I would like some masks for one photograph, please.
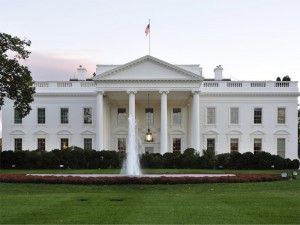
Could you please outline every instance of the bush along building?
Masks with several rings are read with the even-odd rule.
[[[147,55],[123,65],[97,65],[96,72],[92,78],[86,79],[86,69],[80,66],[77,77],[73,78],[68,81],[39,81],[34,83],[36,90],[34,101],[31,105],[32,110],[28,116],[22,119],[14,109],[12,100],[6,99],[3,108],[3,150],[11,150],[15,151],[32,150],[50,151],[54,149],[66,149],[71,146],[77,146],[84,149],[107,150],[113,150],[125,153],[128,140],[128,116],[132,115],[136,125],[136,133],[140,153],[183,153],[186,148],[193,148],[201,154],[203,149],[214,150],[216,154],[250,152],[255,153],[266,152],[286,158],[297,159],[298,137],[298,119],[297,110],[299,91],[296,81],[233,81],[223,78],[223,67],[217,66],[214,70],[215,75],[214,79],[205,79],[202,75],[202,68],[198,65],[174,65],[151,56]]]

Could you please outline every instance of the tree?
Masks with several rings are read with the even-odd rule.
[[[277,76],[276,81],[281,81],[281,79],[282,78],[278,77]]]
[[[20,65],[18,60],[25,59],[29,57],[30,52],[24,49],[25,47],[30,46],[31,42],[30,40],[22,40],[16,36],[14,37],[8,34],[4,33],[0,33],[0,88],[1,92],[0,97],[0,109],[4,105],[4,101],[6,97],[14,101],[14,106],[19,113],[22,118],[28,115],[31,109],[30,103],[33,102],[33,94],[35,93],[35,89],[33,86],[33,81],[30,72],[26,66]]]
[[[283,81],[291,81],[291,78],[287,75],[283,77],[282,80]]]

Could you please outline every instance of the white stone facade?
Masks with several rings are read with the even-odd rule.
[[[123,65],[97,65],[96,75],[89,81],[82,81],[85,68],[79,67],[79,77],[78,81],[54,82],[35,82],[36,91],[31,113],[20,121],[16,120],[12,102],[7,98],[2,112],[3,122],[3,150],[27,150],[44,149],[48,151],[69,146],[74,146],[103,150],[125,150],[128,127],[127,117],[130,113],[134,116],[136,123],[137,136],[140,141],[140,151],[160,153],[178,151],[182,152],[187,148],[194,148],[201,153],[203,149],[214,148],[217,154],[238,151],[242,153],[247,152],[265,151],[293,159],[297,159],[297,125],[298,121],[297,108],[299,92],[297,82],[249,81],[232,81],[223,79],[222,74],[223,67],[219,66],[215,69],[216,78],[212,80],[205,80],[202,76],[202,69],[197,65],[173,65],[151,56],[145,56]],[[149,127],[154,138],[154,142],[145,142],[144,137]]]

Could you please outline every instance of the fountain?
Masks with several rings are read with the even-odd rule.
[[[130,175],[139,175],[143,174],[141,172],[139,161],[138,151],[136,141],[136,135],[135,126],[136,126],[135,122],[135,118],[130,114],[128,119],[129,125],[128,132],[127,155],[122,168],[121,173],[121,174]]]

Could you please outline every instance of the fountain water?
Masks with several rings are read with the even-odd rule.
[[[138,151],[136,141],[136,135],[135,126],[136,126],[135,122],[135,118],[130,114],[128,120],[129,122],[128,135],[127,154],[126,159],[124,162],[123,167],[121,171],[122,174],[131,175],[142,175],[139,162]]]

